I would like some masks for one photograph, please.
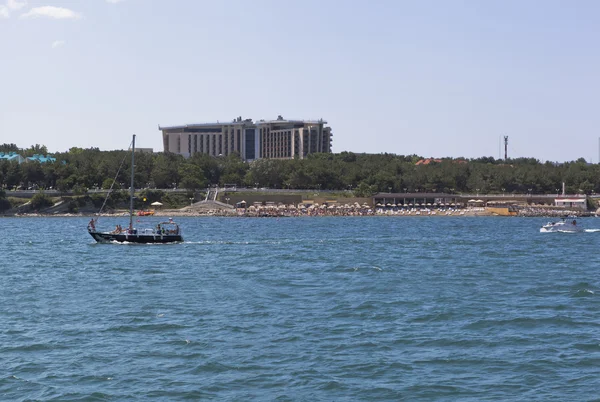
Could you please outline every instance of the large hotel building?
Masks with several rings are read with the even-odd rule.
[[[178,154],[189,157],[197,153],[202,153],[214,156],[225,156],[237,151],[243,160],[250,161],[263,158],[291,159],[296,158],[302,159],[311,153],[331,153],[332,135],[331,128],[325,126],[328,122],[321,120],[314,121],[296,120],[285,120],[280,116],[275,120],[269,121],[261,120],[254,122],[250,119],[242,120],[241,116],[228,123],[207,123],[165,127],[159,127],[163,135],[164,151]]]

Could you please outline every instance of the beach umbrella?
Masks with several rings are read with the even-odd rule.
[[[163,204],[161,202],[157,201],[154,202],[149,205],[156,206],[162,206]]]

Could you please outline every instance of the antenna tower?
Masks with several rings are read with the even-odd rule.
[[[505,162],[508,158],[507,152],[508,144],[508,136],[504,136],[504,156]]]

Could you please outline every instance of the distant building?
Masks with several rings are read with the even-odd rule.
[[[328,122],[321,120],[312,121],[302,120],[287,120],[280,116],[275,120],[267,121],[261,120],[254,123],[251,118],[243,120],[239,117],[228,123],[205,123],[166,127],[159,127],[163,134],[163,141],[164,151],[178,154],[189,157],[197,153],[207,154],[213,156],[226,156],[237,151],[243,160],[250,161],[263,158],[291,159],[295,158],[302,159],[311,153],[330,153],[332,145],[332,135],[331,128],[325,126]]]
[[[587,208],[587,200],[586,196],[578,196],[580,197],[562,198],[555,198],[555,205],[561,207],[566,207],[584,210],[588,209]]]
[[[15,152],[7,152],[9,153],[0,152],[0,160],[15,161],[16,161],[20,164],[24,162],[25,158]]]
[[[37,162],[41,163],[54,162],[56,161],[56,158],[46,155],[47,156],[35,154],[31,157],[27,157],[25,161],[28,162]]]
[[[443,161],[440,159],[429,158],[427,159],[422,159],[416,162],[416,165],[428,165],[432,163],[440,163]]]

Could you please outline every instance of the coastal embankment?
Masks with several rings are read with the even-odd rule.
[[[239,208],[195,208],[190,206],[179,209],[162,209],[153,211],[153,215],[141,216],[135,215],[136,220],[151,217],[204,217],[211,216],[234,217],[307,217],[330,216],[371,216],[394,217],[463,217],[486,216],[551,217],[564,217],[568,216],[581,217],[595,215],[592,213],[580,210],[537,207],[525,207],[516,209],[510,213],[499,213],[497,208],[478,207],[455,209],[425,209],[415,210],[376,208],[366,206],[354,206],[346,208],[342,207],[320,206],[299,207],[294,205],[282,205],[278,206]],[[74,213],[62,212],[47,213],[41,212],[6,214],[1,216],[28,217],[80,217],[84,216],[91,217],[97,216],[108,217],[128,216],[129,212],[125,210],[115,210],[98,214],[90,211]]]

